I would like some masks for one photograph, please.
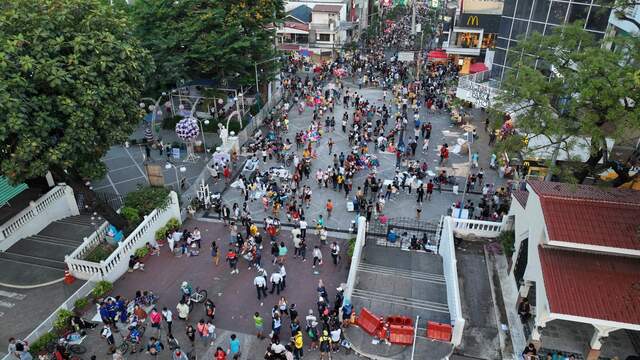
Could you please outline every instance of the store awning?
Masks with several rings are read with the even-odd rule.
[[[428,53],[428,58],[431,59],[447,59],[448,57],[447,53],[443,50],[439,49],[440,50],[436,49],[437,50],[433,50]]]
[[[4,206],[6,204],[12,199],[28,188],[28,184],[22,183],[13,186],[6,177],[0,175],[0,206]]]
[[[485,71],[489,70],[488,69],[488,67],[483,63],[474,63],[470,65],[469,72],[472,73],[477,73]]]

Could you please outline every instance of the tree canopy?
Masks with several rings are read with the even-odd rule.
[[[105,175],[105,167],[101,160],[112,145],[124,142],[141,118],[138,102],[147,77],[153,70],[153,60],[134,37],[129,21],[123,12],[98,0],[6,0],[0,7],[0,121],[0,172],[15,182],[42,176],[50,170],[59,177],[69,177],[83,184],[86,178],[95,179]]]
[[[228,80],[251,85],[254,80],[254,62],[261,62],[273,58],[276,54],[274,48],[275,32],[266,30],[283,18],[284,9],[283,0],[252,0],[230,1],[206,0],[137,0],[133,5],[131,11],[137,25],[136,33],[146,48],[150,50],[158,69],[150,88],[156,90],[172,88],[181,80],[203,79]],[[265,73],[276,64],[266,63],[259,66]]]
[[[587,176],[600,170],[598,164],[601,159],[607,167],[612,166],[624,181],[629,168],[624,164],[613,164],[609,162],[606,143],[607,137],[617,140],[624,138],[625,134],[640,130],[640,83],[636,81],[635,75],[640,58],[640,51],[637,38],[604,39],[605,43],[598,41],[578,23],[559,28],[551,35],[532,34],[526,39],[521,39],[516,50],[507,56],[519,56],[521,60],[515,63],[515,70],[508,75],[502,85],[502,91],[497,100],[499,108],[513,112],[516,117],[517,127],[522,134],[546,136],[555,151],[564,150],[570,153],[576,145],[575,138],[591,138],[590,156],[586,163],[575,168],[573,174],[576,180],[580,182]],[[510,140],[508,146],[523,148],[524,142]],[[610,42],[616,42],[616,52],[609,49]]]

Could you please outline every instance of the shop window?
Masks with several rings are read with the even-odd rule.
[[[318,34],[318,41],[325,42],[330,42],[331,40],[331,35],[329,34]]]
[[[480,41],[478,33],[456,33],[456,39],[455,46],[465,48],[478,48],[479,42]]]
[[[567,10],[568,8],[568,4],[562,2],[552,1],[549,16],[548,23],[559,24],[563,24],[565,19]]]
[[[515,18],[525,19],[529,19],[533,3],[533,0],[518,0]]]
[[[484,34],[483,38],[482,47],[483,48],[487,48],[491,49],[495,48],[497,34],[495,33],[492,33],[488,34]]]

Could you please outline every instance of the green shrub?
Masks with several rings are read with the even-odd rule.
[[[74,303],[74,308],[77,310],[85,308],[89,303],[89,300],[85,297],[84,297],[77,299]]]
[[[53,324],[53,328],[58,331],[61,332],[65,331],[70,325],[70,320],[73,316],[73,313],[70,311],[65,309],[61,309],[57,314],[57,316]]]
[[[166,227],[165,225],[167,231],[174,231],[179,229],[181,225],[181,223],[179,219],[175,218],[172,218],[167,222]]]
[[[175,130],[176,124],[184,117],[180,116],[172,116],[174,117],[169,117],[165,118],[162,122],[162,128],[168,130]]]
[[[498,240],[502,246],[504,253],[507,258],[511,257],[514,251],[515,243],[515,231],[504,231],[498,236]]]
[[[355,249],[356,239],[355,237],[351,238],[350,238],[348,242],[347,255],[350,259],[352,257]]]
[[[46,350],[47,345],[58,341],[58,337],[55,333],[47,332],[30,344],[29,352],[35,357],[42,351]]]
[[[135,250],[134,255],[139,258],[142,258],[148,255],[149,253],[149,249],[145,246],[146,247],[142,247]]]
[[[164,208],[168,205],[169,201],[168,197],[170,190],[163,187],[151,187],[147,186],[145,187],[141,187],[137,190],[126,195],[124,202],[124,207],[132,208],[136,210],[141,219],[146,215],[150,214],[155,208]]]
[[[98,263],[101,261],[106,260],[115,249],[115,246],[112,245],[105,242],[100,243],[85,256],[84,260]]]
[[[139,214],[137,209],[132,207],[125,206],[120,210],[120,214],[126,219],[130,226],[134,227],[138,225],[139,224],[141,220],[141,216]]]
[[[155,238],[157,241],[161,241],[165,239],[166,238],[168,229],[167,226],[164,226],[155,231]]]
[[[113,285],[110,281],[102,280],[98,282],[97,281],[96,285],[92,291],[92,295],[97,299],[102,297],[106,294],[113,289]]]

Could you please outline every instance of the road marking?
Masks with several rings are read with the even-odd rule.
[[[114,183],[114,185],[117,185],[131,181],[133,181],[141,179],[146,179],[146,177],[142,176],[137,176],[139,177],[132,178],[118,182]]]
[[[146,174],[137,162],[133,157],[127,148],[124,149],[129,156],[131,160],[132,160],[134,164],[138,169],[142,175],[146,180]],[[148,183],[148,178],[147,181]]]
[[[15,306],[15,304],[13,303],[2,301],[0,299],[0,307],[2,307],[11,308]]]
[[[120,194],[114,183],[109,175],[108,171],[106,175],[106,176],[111,186],[114,190],[117,195],[121,195]]]
[[[9,292],[1,290],[0,291],[0,296],[13,299],[19,300],[23,300],[26,296],[26,295],[13,292]]]
[[[113,172],[117,171],[122,170],[136,166],[137,165],[129,165],[127,166],[126,166],[114,169],[110,169],[107,171],[112,172]]]

